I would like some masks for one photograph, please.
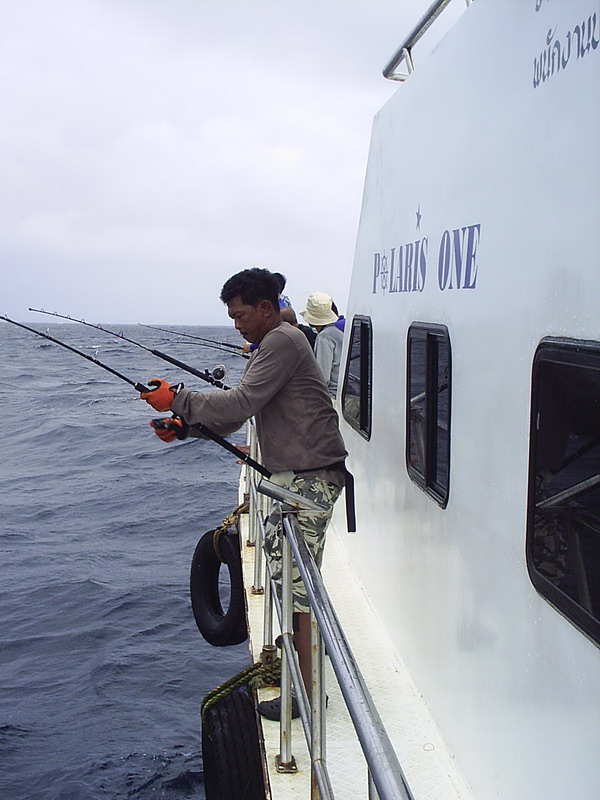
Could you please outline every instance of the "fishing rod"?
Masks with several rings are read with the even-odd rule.
[[[257,462],[248,455],[224,438],[214,432],[201,423],[194,423],[191,427],[196,429],[219,445],[233,454],[239,459],[268,479],[270,478],[272,473],[267,470],[263,465]],[[152,426],[157,429],[170,429],[174,430],[178,439],[185,438],[185,434],[179,425],[172,421],[182,419],[175,415],[171,418],[161,419],[152,419]]]
[[[244,354],[233,351],[226,350],[222,347],[220,345],[201,342],[178,340],[171,339],[169,340],[164,340],[164,343],[168,343],[170,344],[175,343],[179,345],[193,346],[216,350],[221,353],[227,353],[225,354],[247,358]]]
[[[243,351],[243,346],[225,342],[221,342],[204,338],[184,332],[165,329],[157,326],[147,325],[139,323],[141,326],[168,333],[175,335],[181,335],[190,338],[235,349],[239,351]]]
[[[146,393],[155,390],[133,380],[95,358],[47,334],[11,319],[5,314],[0,319],[20,327],[63,347],[93,363],[131,385],[140,393]],[[192,427],[233,454],[239,459],[268,479],[272,474],[262,465],[231,443],[205,426],[201,423],[195,423]],[[170,428],[176,431],[177,438],[181,438],[182,431],[179,425],[169,419],[152,420],[154,428]],[[173,420],[179,419],[174,416]]]
[[[76,319],[71,316],[29,307],[29,311],[46,314],[79,323],[111,335],[139,347],[185,371],[196,376],[217,387],[228,391],[231,387],[224,384],[207,370],[203,372],[161,351],[146,346],[119,333],[107,329],[98,324],[94,324],[87,322],[82,319]]]
[[[180,345],[185,345],[205,348],[214,349],[222,353],[248,359],[249,355],[242,352],[232,351],[226,350],[221,346],[217,344],[211,344],[203,342],[176,340],[167,340],[168,343],[176,343]],[[182,336],[186,334],[178,334]]]
[[[16,322],[5,315],[0,318],[44,338],[65,348],[88,360],[130,384],[140,393],[152,391],[142,383],[133,380],[129,378],[95,358],[55,338],[46,333],[41,332],[22,323]]]

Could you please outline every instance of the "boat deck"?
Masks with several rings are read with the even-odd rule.
[[[334,525],[329,530],[322,573],[331,599],[355,657],[402,766],[415,800],[470,800],[471,794],[465,786],[441,737],[406,669],[390,645],[384,630],[375,616],[351,568]],[[335,797],[341,799],[368,797],[366,763],[331,666],[327,662],[326,677],[329,702],[327,713],[327,764]],[[292,774],[277,773],[274,762],[279,751],[279,723],[261,719],[265,753],[272,800],[290,800],[310,797],[310,762],[300,719],[293,722],[293,753],[299,770]],[[250,631],[250,645],[255,662],[259,659],[262,646],[263,597],[252,593],[254,548],[243,545],[243,558]],[[264,689],[259,692],[260,700],[278,696],[278,689]],[[247,514],[241,517],[242,542],[246,542]]]

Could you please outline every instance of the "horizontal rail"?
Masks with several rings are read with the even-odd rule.
[[[383,70],[384,77],[388,79],[401,82],[405,81],[414,70],[414,63],[412,55],[412,48],[435,22],[452,0],[435,0],[403,42]],[[407,73],[402,73],[395,72],[402,62],[406,63]],[[467,6],[471,5],[475,0],[465,0]]]
[[[381,800],[414,800],[398,759],[351,650],[315,563],[299,530],[297,520],[284,515],[284,528],[303,581],[325,645],[371,774]]]
[[[379,714],[374,704],[326,590],[319,571],[301,533],[295,512],[304,506],[314,510],[318,505],[283,488],[263,479],[258,482],[256,474],[250,469],[246,472],[250,486],[251,514],[258,498],[256,493],[265,494],[281,505],[284,540],[284,554],[291,551],[305,586],[310,606],[318,627],[320,637],[323,641],[367,764],[369,777],[369,797],[374,797],[372,786],[376,788],[378,800],[415,800]],[[321,800],[335,800],[329,778],[326,760],[318,753],[321,743],[320,734],[326,734],[321,716],[325,710],[325,703],[318,703],[312,713],[302,678],[292,636],[289,616],[291,612],[291,596],[280,599],[267,562],[266,579],[272,590],[266,593],[281,623],[283,649],[299,707],[301,722],[310,752],[314,778],[317,782]],[[280,747],[288,753],[287,738],[292,733],[287,727]],[[248,425],[248,440],[254,444],[256,432],[253,426]],[[313,673],[313,691],[320,685],[320,678]],[[320,730],[312,730],[311,719],[312,715]],[[271,643],[272,629],[269,623],[268,642]],[[265,619],[271,616],[265,607]],[[284,678],[282,673],[282,695]]]

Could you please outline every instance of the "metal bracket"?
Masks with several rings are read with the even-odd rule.
[[[293,755],[290,762],[285,763],[281,761],[280,753],[275,758],[276,768],[279,773],[295,773],[298,769],[296,761]]]
[[[283,504],[283,512],[286,513],[293,511],[307,511],[324,512],[328,510],[321,505],[302,496],[297,493],[262,478],[257,486],[257,491],[273,499],[277,500]]]

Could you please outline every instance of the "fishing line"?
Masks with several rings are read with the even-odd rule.
[[[240,353],[236,351],[227,350],[223,347],[217,344],[211,344],[203,342],[176,340],[170,339],[172,340],[164,340],[164,343],[170,344],[171,343],[175,343],[179,345],[183,345],[213,349],[221,353],[225,353],[228,355],[249,359],[249,355],[244,353]],[[181,336],[186,334],[177,334]]]
[[[131,385],[140,393],[150,391],[150,389],[143,384],[129,378],[95,358],[55,338],[46,333],[41,332],[26,325],[12,320],[5,315],[0,318],[8,322],[20,327],[59,345],[84,358],[123,380]]]
[[[29,311],[55,316],[60,318],[79,323],[116,337],[122,340],[141,348],[183,370],[219,388],[229,391],[231,387],[224,384],[207,370],[201,371],[161,351],[146,346],[119,333],[107,329],[98,324],[93,324],[80,319],[72,318],[71,316],[29,307]]]
[[[0,319],[15,325],[61,346],[93,363],[131,385],[140,393],[145,393],[153,391],[141,383],[133,380],[95,358],[47,334],[11,319],[5,314]],[[267,478],[271,478],[271,473],[263,466],[225,439],[211,430],[201,423],[195,423],[192,427],[233,454],[240,460]],[[168,426],[169,421],[160,420],[162,427]]]
[[[155,326],[139,323],[142,327],[146,327],[151,329],[169,333],[173,335],[179,335],[198,340],[211,343],[214,345],[221,345],[225,347],[232,348],[237,351],[243,351],[245,347],[236,344],[207,339],[181,331],[174,331]],[[246,357],[247,357],[247,354],[242,354]]]

